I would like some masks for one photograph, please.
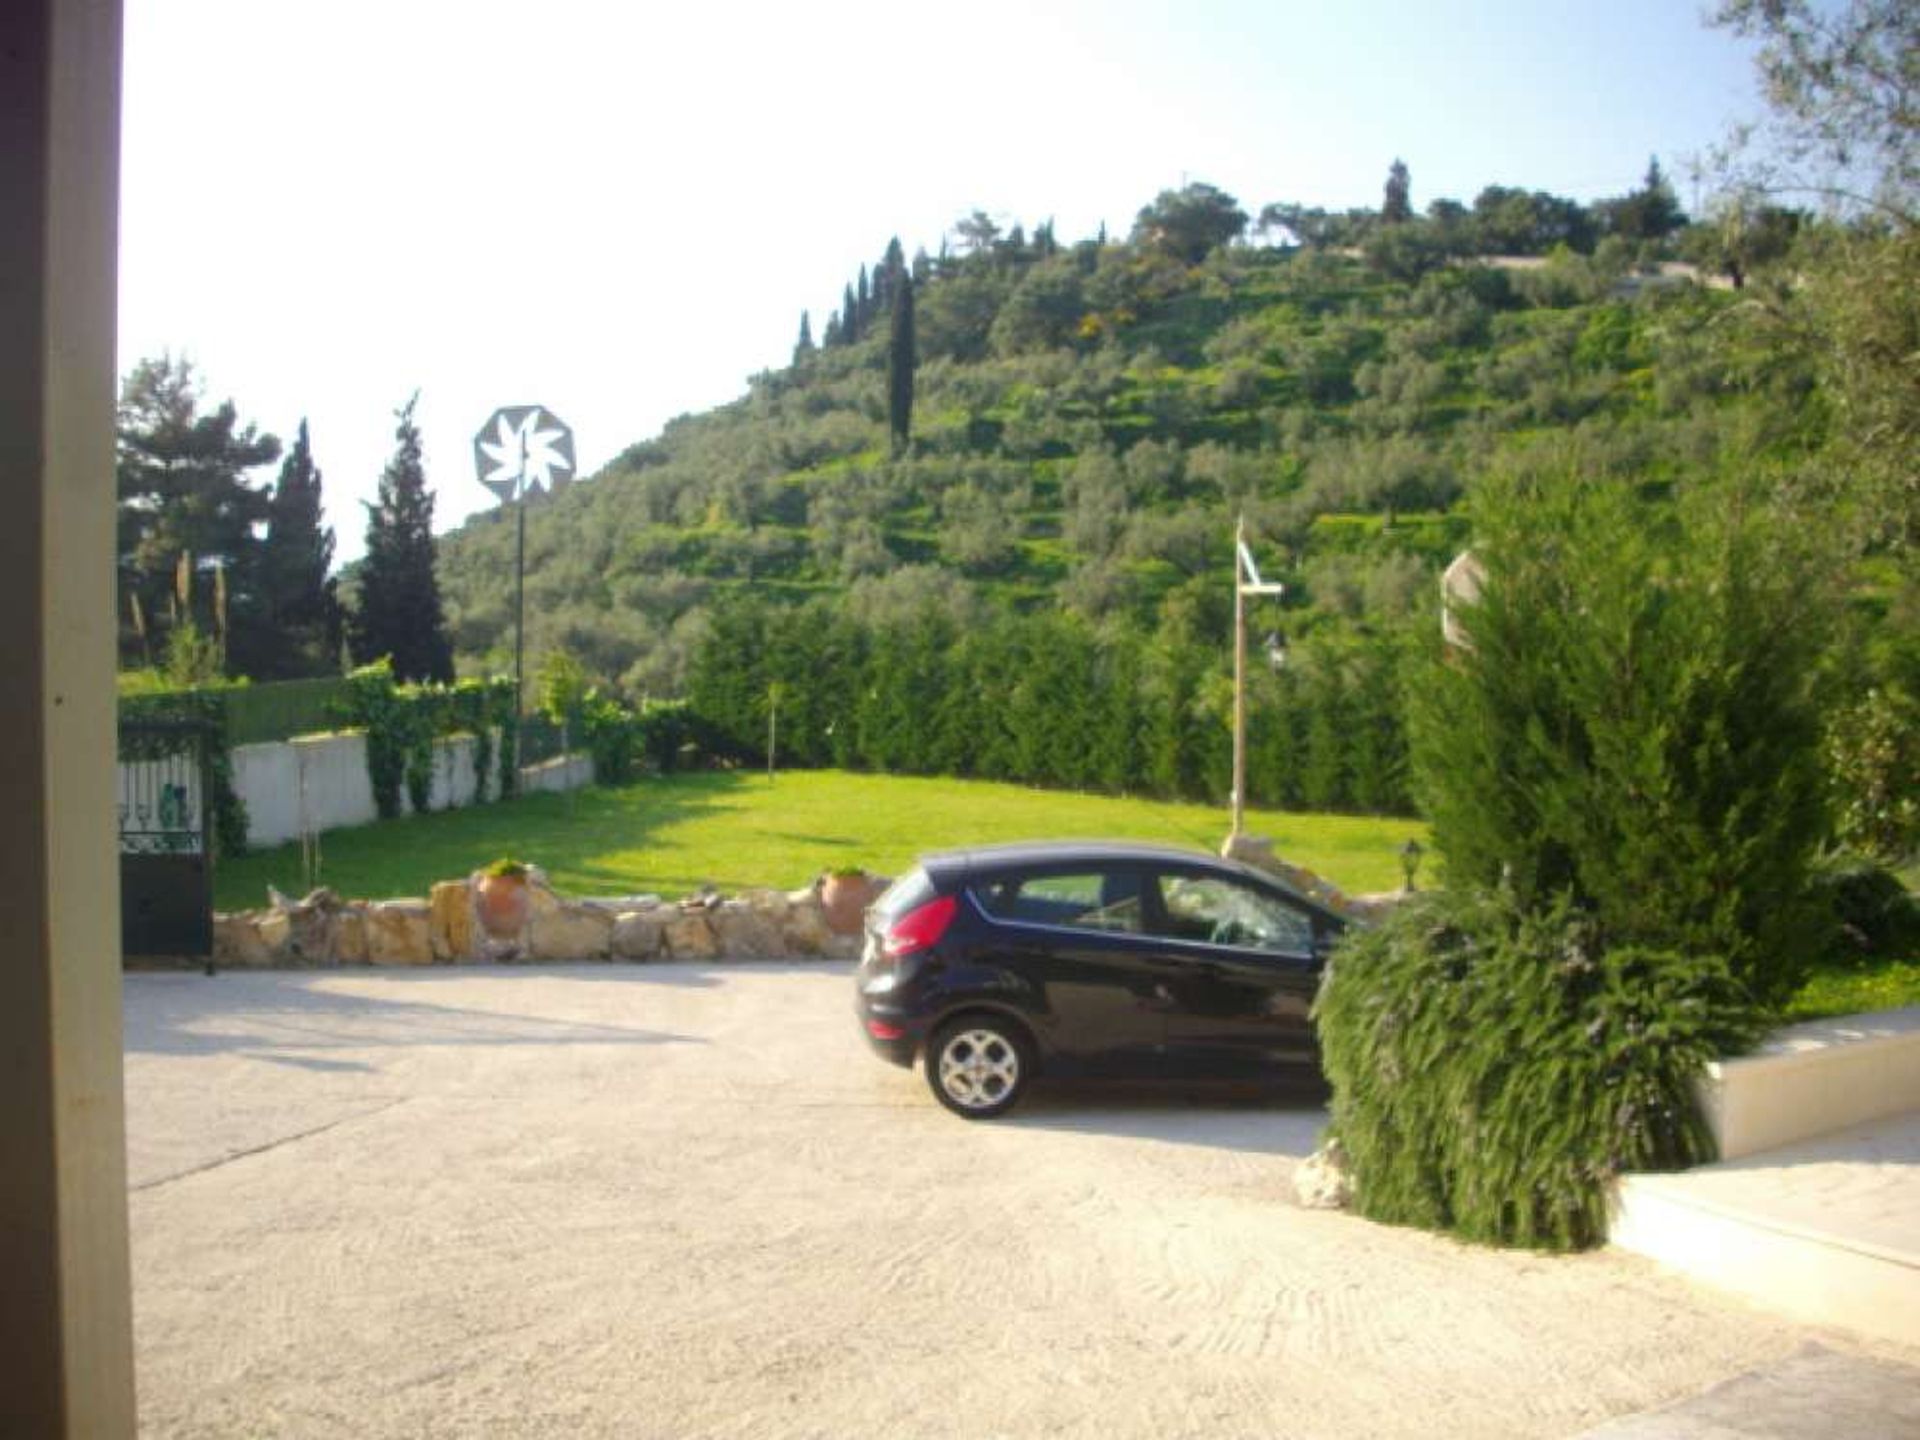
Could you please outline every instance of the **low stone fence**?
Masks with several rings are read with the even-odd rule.
[[[297,901],[276,894],[267,908],[216,915],[214,963],[225,968],[288,968],[357,965],[418,966],[458,963],[596,961],[735,960],[805,957],[844,959],[858,955],[859,936],[834,933],[816,890],[750,890],[730,899],[708,894],[670,903],[655,896],[586,899],[561,897],[537,874],[530,882],[529,918],[523,933],[506,943],[487,938],[479,921],[472,878],[436,884],[427,897],[371,901],[348,901],[323,888]]]

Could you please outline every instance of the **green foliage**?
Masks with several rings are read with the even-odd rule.
[[[245,669],[257,679],[279,679],[339,673],[342,619],[334,582],[329,576],[334,550],[334,532],[322,524],[321,472],[314,463],[307,422],[303,418],[267,505],[267,524],[260,550],[260,585],[264,615],[263,642]]]
[[[117,568],[120,579],[121,654],[130,663],[152,664],[165,649],[177,678],[197,684],[232,663],[238,673],[249,674],[275,641],[262,586],[267,582],[258,527],[269,520],[269,494],[249,480],[248,472],[279,458],[279,439],[242,423],[231,400],[203,413],[199,382],[189,361],[164,356],[138,362],[124,382],[119,405],[116,477],[118,500]],[[196,595],[190,572],[200,558],[221,566],[221,589]],[[175,646],[166,645],[171,632],[185,623],[195,628]]]
[[[1708,1061],[1746,1046],[1757,1032],[1743,987],[1721,956],[1609,943],[1600,925],[1568,896],[1521,906],[1510,893],[1459,889],[1409,902],[1376,928],[1351,933],[1334,958],[1315,1011],[1333,1097],[1333,1125],[1353,1168],[1355,1209],[1372,1219],[1450,1231],[1472,1241],[1555,1249],[1585,1248],[1605,1241],[1610,1181],[1623,1171],[1670,1170],[1712,1158],[1711,1136],[1695,1109],[1690,1082]]]
[[[1920,707],[1901,690],[1874,687],[1854,703],[1836,708],[1829,717],[1826,744],[1834,820],[1834,838],[1842,845],[1887,861],[1899,861],[1920,850]]]
[[[1475,496],[1475,548],[1488,576],[1480,603],[1459,611],[1472,648],[1430,659],[1413,686],[1413,755],[1419,793],[1452,885],[1467,889],[1510,883],[1523,909],[1569,894],[1598,922],[1604,943],[1723,956],[1759,1003],[1778,1003],[1818,945],[1818,913],[1808,900],[1808,867],[1824,830],[1824,778],[1820,769],[1819,660],[1832,628],[1831,592],[1803,534],[1748,504],[1739,488],[1703,492],[1676,506],[1649,502],[1620,482],[1525,474],[1486,483]]]
[[[1243,235],[1249,219],[1233,197],[1206,183],[1194,182],[1177,191],[1164,191],[1138,213],[1134,234],[1140,242],[1186,264],[1197,264],[1216,248]]]
[[[515,689],[510,679],[473,680],[456,685],[401,685],[395,681],[392,665],[385,658],[348,673],[343,717],[348,723],[365,729],[368,772],[377,812],[384,820],[400,816],[403,786],[413,814],[425,814],[430,804],[436,738],[465,732],[475,738],[476,802],[486,800],[496,731],[501,735],[495,793],[502,798],[517,793],[517,749],[515,733]]]
[[[436,576],[432,529],[433,497],[423,473],[420,432],[413,416],[417,395],[397,412],[396,450],[381,476],[377,500],[369,507],[365,558],[360,568],[351,635],[354,658],[362,667],[388,658],[397,679],[452,682],[452,653]]]
[[[1819,895],[1830,908],[1834,921],[1835,948],[1828,962],[1859,964],[1874,959],[1920,958],[1920,901],[1884,866],[1866,857],[1841,853],[1821,865],[1814,878]]]
[[[971,776],[1077,789],[1197,798],[1225,795],[1229,756],[1230,654],[1202,645],[1194,630],[1205,621],[1176,606],[1179,619],[1150,638],[1116,626],[1098,630],[1071,614],[976,610],[960,625],[942,596],[903,596],[882,615],[863,621],[822,602],[792,610],[740,598],[717,612],[694,661],[688,700],[723,755],[746,764],[764,748],[768,688],[780,685],[780,755],[787,765],[867,767],[897,773]],[[1257,673],[1251,684],[1249,792],[1258,801],[1401,815],[1410,810],[1398,676],[1402,656],[1397,641],[1383,638],[1308,646],[1308,675]],[[1292,735],[1306,734],[1305,761]]]
[[[904,451],[911,438],[915,369],[917,362],[914,319],[914,288],[910,277],[901,275],[893,286],[887,364],[888,424],[895,452]]]

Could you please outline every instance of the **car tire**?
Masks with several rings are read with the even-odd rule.
[[[1034,1067],[1032,1044],[1018,1025],[991,1015],[968,1014],[947,1022],[936,1031],[926,1050],[925,1067],[927,1081],[936,1099],[953,1113],[969,1120],[992,1119],[1009,1111],[1024,1093]]]

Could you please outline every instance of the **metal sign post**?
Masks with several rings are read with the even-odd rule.
[[[515,740],[514,766],[524,766],[525,549],[527,501],[532,493],[556,493],[570,481],[576,469],[573,435],[569,427],[541,405],[523,405],[498,408],[473,439],[477,478],[504,503],[516,504]]]
[[[1230,839],[1243,835],[1246,787],[1245,686],[1246,654],[1246,599],[1248,595],[1277,597],[1284,594],[1285,584],[1263,582],[1246,541],[1246,527],[1243,514],[1238,520],[1235,539],[1235,622],[1233,736],[1233,772],[1231,802]]]

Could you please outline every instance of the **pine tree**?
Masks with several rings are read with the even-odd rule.
[[[841,319],[840,336],[842,344],[851,344],[859,338],[861,333],[861,320],[853,286],[850,282],[844,287],[842,307],[840,311]]]
[[[238,674],[272,643],[259,587],[261,546],[257,527],[268,518],[268,491],[251,483],[246,472],[280,458],[280,440],[241,422],[231,400],[203,414],[198,380],[189,362],[166,356],[139,362],[127,378],[119,404],[117,457],[119,612],[130,623],[137,603],[141,621],[122,634],[123,653],[129,660],[160,652],[171,614],[194,621],[202,633],[224,632],[229,640],[229,667]],[[229,622],[218,622],[205,610],[211,587],[201,586],[182,603],[174,577],[183,555],[191,556],[190,565],[220,568],[229,588]]]
[[[452,652],[437,582],[432,531],[433,496],[426,484],[422,463],[420,433],[414,419],[417,394],[397,413],[396,448],[382,475],[377,500],[368,506],[367,553],[360,572],[358,604],[351,629],[354,660],[363,665],[389,656],[397,679],[452,681]]]
[[[1382,223],[1391,225],[1405,223],[1413,218],[1410,190],[1410,173],[1405,163],[1397,157],[1391,165],[1385,188],[1381,217]]]
[[[870,330],[874,309],[868,271],[863,263],[859,270],[855,294],[857,314],[856,333],[865,334]]]
[[[340,626],[335,583],[329,577],[335,545],[333,531],[322,524],[322,473],[313,461],[307,421],[303,418],[269,501],[260,577],[270,643],[245,671],[256,678],[292,678],[337,672]]]
[[[827,349],[835,348],[843,343],[843,339],[839,312],[830,312],[823,331],[822,348]]]
[[[815,348],[810,326],[810,312],[803,311],[798,338],[793,352],[792,363],[797,366],[813,353]]]
[[[904,451],[910,441],[914,386],[915,349],[913,284],[910,279],[903,278],[894,294],[888,355],[888,403],[889,425],[895,453]]]

